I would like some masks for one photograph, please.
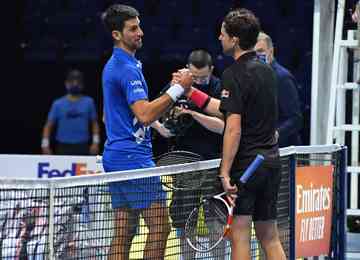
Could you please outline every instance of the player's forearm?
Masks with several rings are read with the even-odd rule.
[[[186,96],[207,114],[221,118],[223,118],[223,114],[221,113],[219,109],[220,105],[220,100],[215,98],[211,97],[205,93],[197,89],[192,87],[191,90],[186,93]]]
[[[240,140],[240,133],[236,133],[230,132],[232,133],[225,133],[223,143],[223,151],[220,169],[220,175],[225,177],[230,175],[231,168],[239,146]]]
[[[134,113],[137,118],[144,126],[148,126],[150,125],[160,117],[170,106],[173,102],[169,95],[165,94],[150,102],[149,102],[145,100],[138,101],[132,105],[132,109]]]
[[[167,94],[164,94],[164,95],[160,97],[149,103],[149,107],[148,107],[147,111],[145,111],[146,120],[148,125],[159,119],[161,115],[165,113],[174,102],[173,101]]]
[[[221,119],[216,117],[208,116],[194,111],[191,112],[192,117],[204,127],[209,130],[216,133],[221,134],[223,133],[224,129],[224,121]]]
[[[233,118],[236,120],[233,120],[228,118],[227,120],[227,124],[225,128],[225,131],[223,141],[223,151],[221,163],[220,168],[220,175],[226,177],[230,175],[231,168],[235,157],[238,151],[241,135],[240,119],[236,117],[239,115]]]

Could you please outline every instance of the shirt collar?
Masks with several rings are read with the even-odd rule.
[[[142,69],[142,65],[140,61],[135,58],[135,57],[124,50],[122,48],[114,47],[113,52],[114,57],[121,59],[134,64],[134,65],[140,69]]]
[[[256,52],[254,51],[251,51],[247,52],[240,56],[237,60],[237,62],[242,62],[250,60],[256,58]]]

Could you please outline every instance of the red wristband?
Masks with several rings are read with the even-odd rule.
[[[197,89],[194,89],[191,94],[190,98],[194,103],[197,106],[201,109],[203,109],[209,102],[211,98],[210,96],[203,92]]]

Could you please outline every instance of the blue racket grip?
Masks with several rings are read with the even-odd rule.
[[[260,155],[257,155],[256,157],[248,167],[245,171],[243,175],[241,176],[240,181],[242,183],[246,183],[247,181],[261,164],[264,160],[264,156]]]

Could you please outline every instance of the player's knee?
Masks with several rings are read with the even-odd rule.
[[[245,232],[250,231],[251,222],[251,218],[249,217],[244,217],[240,216],[242,217],[235,217],[233,222],[232,225],[232,230],[237,230],[241,232]]]
[[[272,244],[277,243],[279,242],[279,238],[277,230],[273,228],[264,228],[266,229],[256,230],[256,236],[264,248],[264,246],[268,246]]]
[[[164,237],[168,237],[169,233],[170,235],[171,229],[169,222],[167,222],[167,223],[163,228],[163,232],[162,232]]]
[[[171,228],[169,223],[167,220],[156,224],[152,225],[149,226],[149,233],[156,234],[159,236],[164,237],[166,238],[169,234],[171,230]]]
[[[170,224],[168,220],[168,218],[166,218],[166,219],[162,224],[161,233],[164,234],[162,235],[167,237],[169,234],[171,230],[171,228]]]
[[[236,218],[233,223],[231,229],[230,239],[233,241],[248,241],[250,240],[251,232],[251,220],[247,218],[245,218],[239,217],[241,218]]]

